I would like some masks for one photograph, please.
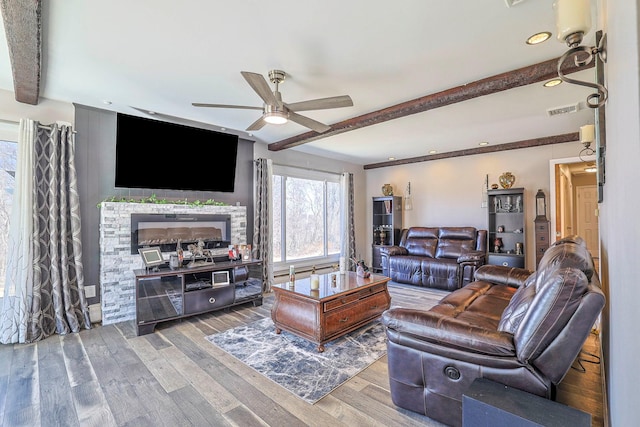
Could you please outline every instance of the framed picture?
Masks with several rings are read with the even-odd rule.
[[[229,271],[225,270],[221,270],[223,271],[215,271],[212,273],[213,285],[214,286],[226,285],[230,283],[229,275]]]
[[[165,263],[161,252],[159,247],[148,247],[144,248],[139,248],[138,250],[141,256],[146,268],[156,267]]]
[[[239,254],[241,255],[242,260],[250,260],[251,258],[251,245],[241,245],[239,250]]]

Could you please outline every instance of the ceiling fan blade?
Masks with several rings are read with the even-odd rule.
[[[276,105],[280,107],[282,106],[282,102],[278,100],[270,88],[265,78],[261,74],[243,71],[241,73],[245,79],[254,90],[267,105]]]
[[[247,131],[255,131],[259,130],[267,124],[263,119],[262,115],[261,117],[249,126],[246,130]]]
[[[263,110],[263,108],[261,107],[246,106],[234,105],[219,104],[199,103],[192,103],[192,106],[199,107],[203,107],[224,108],[242,109]]]
[[[353,102],[349,95],[345,95],[341,96],[338,96],[311,100],[285,104],[290,111],[301,111],[325,109],[348,107],[353,106]]]
[[[319,133],[327,132],[331,127],[327,125],[302,115],[296,113],[292,111],[289,111],[289,119],[294,122],[306,127]]]

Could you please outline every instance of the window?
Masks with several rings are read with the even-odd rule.
[[[0,140],[0,299],[4,296],[5,280],[9,226],[9,222],[15,185],[15,174],[17,158],[17,143],[15,142]]]
[[[340,220],[341,206],[340,175],[280,166],[274,166],[273,183],[273,264],[300,263],[314,264],[334,260],[340,251]]]

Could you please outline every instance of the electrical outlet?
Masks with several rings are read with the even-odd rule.
[[[481,208],[487,208],[487,203],[488,202],[485,201],[481,202]]]
[[[96,285],[90,285],[84,287],[85,293],[85,297],[88,298],[92,298],[96,296]]]

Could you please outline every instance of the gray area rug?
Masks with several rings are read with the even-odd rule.
[[[269,317],[250,324],[238,327],[206,337],[209,341],[299,397],[312,404],[316,402],[336,388],[386,354],[386,345],[384,328],[379,321],[375,321],[347,335],[325,344],[325,352],[317,353],[317,345],[284,331],[280,335],[276,334],[274,324]]]

